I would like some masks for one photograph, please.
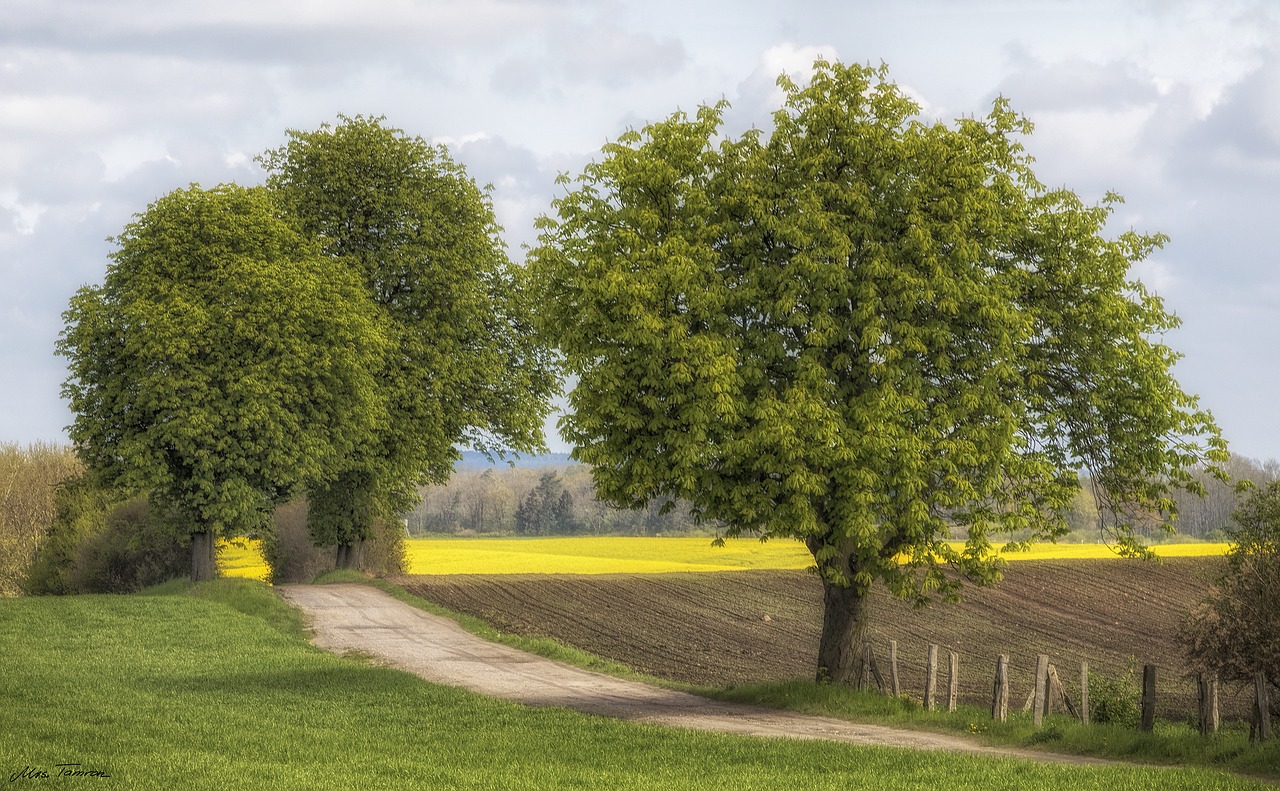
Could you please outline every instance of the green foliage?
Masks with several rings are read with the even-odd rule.
[[[1130,728],[1137,728],[1141,718],[1141,689],[1140,680],[1137,676],[1137,664],[1135,659],[1131,658],[1129,664],[1124,673],[1117,675],[1104,675],[1091,670],[1089,674],[1090,721],[1100,724],[1115,724]]]
[[[391,413],[373,440],[348,457],[340,478],[316,477],[310,488],[317,540],[350,545],[367,536],[373,522],[369,503],[385,518],[397,517],[412,505],[418,484],[448,479],[460,444],[486,450],[536,451],[543,446],[542,425],[556,383],[547,352],[536,344],[529,329],[529,302],[520,271],[506,256],[489,197],[442,148],[383,125],[381,119],[343,117],[312,132],[291,131],[289,142],[259,158],[270,174],[268,183],[302,233],[317,242],[324,256],[358,277],[393,342],[386,364],[378,373],[377,386]],[[348,511],[351,498],[361,505]]]
[[[1263,671],[1271,683],[1273,708],[1280,709],[1280,619],[1280,506],[1280,481],[1274,481],[1264,487],[1255,490],[1233,514],[1234,527],[1226,531],[1232,546],[1227,555],[1227,569],[1217,582],[1213,594],[1190,614],[1180,634],[1194,668],[1215,672],[1225,681],[1252,685],[1257,671]]]
[[[382,335],[359,281],[278,217],[278,209],[266,189],[223,186],[208,190],[193,186],[158,199],[120,234],[103,286],[83,288],[72,298],[58,352],[69,360],[70,376],[63,389],[77,418],[69,431],[83,460],[111,488],[147,496],[158,507],[176,514],[193,533],[235,534],[261,527],[271,503],[288,495],[301,481],[322,478],[368,441],[374,427],[385,422],[382,397],[372,384],[383,350]]]
[[[134,592],[185,574],[189,571],[189,551],[184,533],[140,498],[121,502],[89,474],[83,474],[63,484],[57,493],[57,515],[24,583],[24,591],[29,594],[118,593]]]
[[[105,527],[107,514],[118,500],[88,472],[83,472],[58,485],[55,496],[55,516],[23,582],[23,592],[31,595],[75,593],[70,577],[80,546],[93,535],[102,531]]]
[[[721,129],[722,103],[625,133],[566,187],[530,261],[541,294],[538,328],[561,350],[568,373],[577,379],[562,432],[592,469],[601,496],[627,507],[666,497],[691,500],[700,516],[723,520],[730,534],[748,530],[806,540],[827,585],[865,590],[878,579],[896,593],[920,600],[955,594],[961,577],[988,584],[1000,576],[991,536],[1024,530],[1037,539],[1060,535],[1084,467],[1104,507],[1107,532],[1128,552],[1142,552],[1131,532],[1135,515],[1174,508],[1169,491],[1195,484],[1187,468],[1227,457],[1218,429],[1169,374],[1177,355],[1157,339],[1178,322],[1128,271],[1165,241],[1161,235],[1103,236],[1117,196],[1090,207],[1067,189],[1048,190],[1037,181],[1019,140],[1032,126],[998,99],[987,118],[926,125],[916,105],[888,80],[886,70],[819,62],[805,87],[780,78],[786,98],[767,137],[757,130],[729,139]],[[953,524],[968,533],[963,551],[947,546]]]

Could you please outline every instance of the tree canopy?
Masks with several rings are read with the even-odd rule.
[[[1105,232],[1117,195],[1090,206],[1068,189],[1046,189],[1019,141],[1032,127],[999,99],[986,118],[931,124],[880,69],[819,61],[807,85],[779,79],[786,98],[768,134],[755,129],[733,139],[723,131],[724,102],[625,133],[565,187],[530,259],[540,295],[538,325],[576,381],[562,430],[579,460],[592,464],[600,496],[629,507],[672,496],[690,500],[701,516],[724,521],[728,532],[801,538],[811,550],[824,583],[826,610],[818,675],[849,681],[865,619],[864,596],[874,581],[920,601],[954,593],[962,577],[988,584],[1000,575],[992,538],[1021,529],[1046,539],[1065,531],[1063,517],[1086,469],[1104,506],[1109,534],[1128,552],[1141,552],[1129,528],[1132,512],[1173,509],[1170,491],[1195,484],[1187,468],[1226,458],[1218,429],[1169,372],[1178,356],[1159,340],[1178,321],[1129,271],[1165,241],[1162,235]],[[967,538],[958,550],[948,543],[954,527]]]
[[[312,132],[291,131],[286,145],[265,153],[260,160],[269,172],[268,187],[281,198],[289,216],[325,256],[358,277],[393,347],[377,376],[377,390],[388,405],[390,417],[371,444],[348,457],[346,467],[334,480],[316,479],[308,494],[319,518],[313,525],[317,542],[351,546],[367,535],[369,513],[400,514],[412,503],[418,484],[447,480],[461,445],[487,451],[533,452],[543,447],[542,427],[557,380],[547,352],[535,342],[530,324],[529,299],[520,270],[507,257],[489,197],[443,148],[384,125],[380,118],[343,117]],[[367,505],[348,507],[351,499]]]
[[[386,345],[372,307],[355,275],[321,255],[320,249],[282,219],[267,190],[226,185],[206,190],[192,185],[159,199],[122,231],[102,286],[83,288],[72,298],[58,352],[68,359],[70,375],[63,389],[76,416],[69,433],[85,463],[115,489],[144,494],[206,540],[193,544],[193,577],[212,575],[212,537],[246,531],[262,524],[267,508],[308,479],[323,479],[386,423],[384,399],[373,381]]]

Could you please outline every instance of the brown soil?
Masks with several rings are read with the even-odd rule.
[[[1078,689],[1080,661],[1112,678],[1124,672],[1131,661],[1156,664],[1159,694],[1158,715],[1168,718],[1192,715],[1195,685],[1186,678],[1175,630],[1189,608],[1205,595],[1221,559],[1187,558],[1157,563],[1127,560],[1020,561],[1009,566],[1003,582],[996,588],[967,587],[965,602],[938,604],[919,611],[879,590],[873,592],[871,635],[879,661],[884,668],[889,640],[897,640],[902,692],[917,697],[923,688],[928,643],[941,645],[939,684],[945,690],[948,649],[960,654],[960,701],[988,706],[997,654],[1009,654],[1013,706],[1020,706],[1030,689],[1037,653],[1048,653],[1070,691]],[[813,676],[821,618],[821,587],[814,575],[797,571],[745,571],[739,572],[639,575],[410,576],[397,581],[419,596],[486,621],[503,631],[532,636],[549,636],[658,677],[715,687]],[[1224,716],[1244,716],[1244,703],[1225,690]]]

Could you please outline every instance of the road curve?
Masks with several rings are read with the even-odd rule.
[[[336,653],[360,651],[435,683],[463,687],[483,694],[535,706],[556,706],[596,715],[667,726],[756,736],[830,740],[858,744],[957,752],[1076,764],[1115,764],[1111,761],[980,745],[958,737],[905,730],[710,700],[699,696],[583,670],[476,637],[451,620],[412,607],[371,586],[359,584],[279,585],[280,596],[304,612],[317,646]]]

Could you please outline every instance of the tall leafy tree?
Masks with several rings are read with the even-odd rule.
[[[317,241],[326,256],[358,275],[394,345],[377,382],[392,416],[368,452],[352,456],[336,477],[318,481],[310,488],[314,538],[323,545],[338,544],[340,565],[350,561],[350,550],[368,535],[371,514],[399,515],[414,501],[417,485],[448,479],[461,444],[486,451],[534,451],[543,447],[542,427],[557,381],[547,352],[535,343],[521,271],[507,257],[489,197],[450,157],[446,149],[384,125],[381,118],[345,117],[311,132],[291,131],[287,143],[260,158],[270,175],[268,182],[306,235]]]
[[[539,325],[577,381],[562,428],[578,459],[591,464],[600,496],[633,508],[668,496],[689,499],[699,516],[722,520],[729,532],[800,538],[811,550],[825,590],[818,677],[854,681],[870,586],[878,582],[918,602],[955,595],[963,578],[993,584],[1002,566],[991,539],[1026,528],[1037,539],[1057,536],[1085,468],[1109,515],[1106,528],[1125,552],[1142,552],[1131,531],[1130,514],[1172,508],[1171,490],[1195,484],[1186,468],[1226,458],[1218,428],[1169,373],[1177,355],[1158,340],[1178,322],[1128,271],[1164,241],[1160,235],[1104,234],[1116,197],[1091,207],[1067,189],[1046,190],[1017,140],[1032,128],[1000,99],[986,118],[928,124],[882,69],[818,62],[806,86],[779,79],[786,97],[769,134],[754,130],[734,139],[722,131],[723,103],[626,133],[565,187],[530,262],[540,289]],[[954,528],[967,536],[959,548],[948,542]]]
[[[213,575],[213,538],[259,527],[270,505],[288,495],[303,480],[320,477],[369,442],[386,415],[372,374],[381,366],[385,342],[360,281],[282,219],[266,189],[222,186],[207,190],[194,186],[161,197],[122,231],[102,286],[83,288],[72,298],[58,352],[68,359],[70,375],[63,389],[76,416],[69,433],[82,459],[113,488],[144,494],[192,532],[192,578],[203,579]]]

